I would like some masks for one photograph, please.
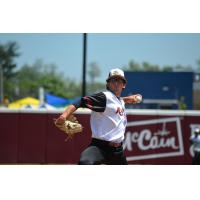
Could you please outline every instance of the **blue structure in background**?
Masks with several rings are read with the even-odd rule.
[[[125,72],[125,76],[128,82],[127,86],[123,92],[123,96],[139,93],[143,95],[143,103],[141,104],[134,105],[131,107],[138,108],[143,108],[148,109],[150,108],[155,109],[159,108],[174,109],[178,109],[178,101],[182,98],[184,98],[184,102],[187,106],[186,109],[193,109],[193,76],[194,76],[193,72]]]
[[[45,99],[47,103],[56,107],[63,107],[69,104],[70,104],[70,100],[68,99],[57,96],[47,93],[45,95]]]
[[[55,107],[64,107],[70,104],[77,103],[81,98],[82,97],[77,97],[73,99],[70,99],[64,98],[54,95],[47,93],[45,95],[45,101],[49,104]]]

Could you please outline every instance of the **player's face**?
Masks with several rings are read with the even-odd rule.
[[[119,78],[111,78],[108,83],[108,86],[110,90],[114,93],[115,93],[116,96],[120,96],[122,91],[125,87],[125,83],[123,79]]]

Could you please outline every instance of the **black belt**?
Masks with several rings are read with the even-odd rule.
[[[120,147],[122,147],[122,142],[118,143],[110,141],[100,140],[101,139],[92,138],[92,141],[102,144],[117,148]]]

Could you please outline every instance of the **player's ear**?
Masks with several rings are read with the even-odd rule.
[[[125,89],[126,85],[125,83],[122,88],[123,89]]]

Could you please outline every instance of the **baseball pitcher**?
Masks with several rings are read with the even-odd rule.
[[[118,165],[124,165],[128,163],[124,154],[123,145],[124,135],[126,127],[127,121],[125,110],[125,103],[140,103],[142,100],[142,96],[138,94],[125,97],[121,97],[121,94],[127,83],[126,79],[122,70],[117,68],[110,71],[108,77],[106,81],[106,91],[83,97],[81,99],[78,103],[69,106],[55,121],[55,125],[63,131],[67,133],[71,139],[76,133],[83,131],[82,130],[82,126],[76,119],[72,119],[72,115],[75,110],[81,107],[88,108],[92,110],[90,122],[91,126],[92,134],[92,138],[91,142],[87,148],[81,153],[80,159],[78,164],[83,165],[105,164]]]

